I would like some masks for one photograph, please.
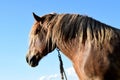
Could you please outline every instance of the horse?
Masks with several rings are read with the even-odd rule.
[[[34,13],[33,14],[35,21],[35,22],[30,32],[29,41],[29,47],[28,52],[26,56],[26,60],[29,65],[33,67],[36,67],[39,63],[39,61],[49,53],[53,51],[57,48],[67,57],[70,59],[73,64],[75,71],[79,78],[79,80],[120,80],[120,29],[116,28],[101,22],[91,17],[85,15],[68,13],[61,14],[55,13],[50,14],[46,14],[42,16],[39,16]]]

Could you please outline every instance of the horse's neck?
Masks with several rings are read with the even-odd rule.
[[[61,41],[56,43],[58,48],[59,48],[62,53],[66,55],[69,59],[73,61],[73,59],[79,51],[79,44],[77,40],[78,39],[67,42],[63,41],[61,43]]]

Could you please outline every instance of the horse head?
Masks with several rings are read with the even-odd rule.
[[[30,34],[29,49],[26,57],[26,61],[29,62],[27,63],[33,67],[37,66],[41,58],[42,58],[48,54],[50,52],[54,50],[55,46],[52,45],[51,37],[49,29],[48,25],[47,27],[48,23],[47,22],[52,19],[52,17],[56,14],[51,14],[40,17],[38,16],[34,13],[33,14],[33,15],[36,21],[35,22],[31,30]]]

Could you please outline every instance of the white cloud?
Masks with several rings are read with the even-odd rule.
[[[53,74],[51,75],[41,76],[39,80],[56,80],[60,77],[59,76],[58,74]]]
[[[60,76],[57,74],[52,75],[48,76],[48,80],[51,80],[56,79]]]
[[[65,69],[68,80],[78,80],[78,79],[73,67],[72,67]],[[39,80],[60,80],[60,77],[61,79],[59,72],[58,74],[54,74],[43,76],[40,77]]]
[[[41,76],[39,80],[45,80],[46,78],[46,76]]]
[[[67,76],[68,80],[78,80],[77,75],[73,67],[68,68],[66,69],[66,73],[68,77]]]
[[[73,67],[69,67],[71,68],[66,69],[66,74],[69,76],[75,76],[76,74]]]

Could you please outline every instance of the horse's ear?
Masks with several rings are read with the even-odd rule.
[[[40,21],[43,19],[37,15],[33,12],[33,16],[35,20],[39,22]]]

